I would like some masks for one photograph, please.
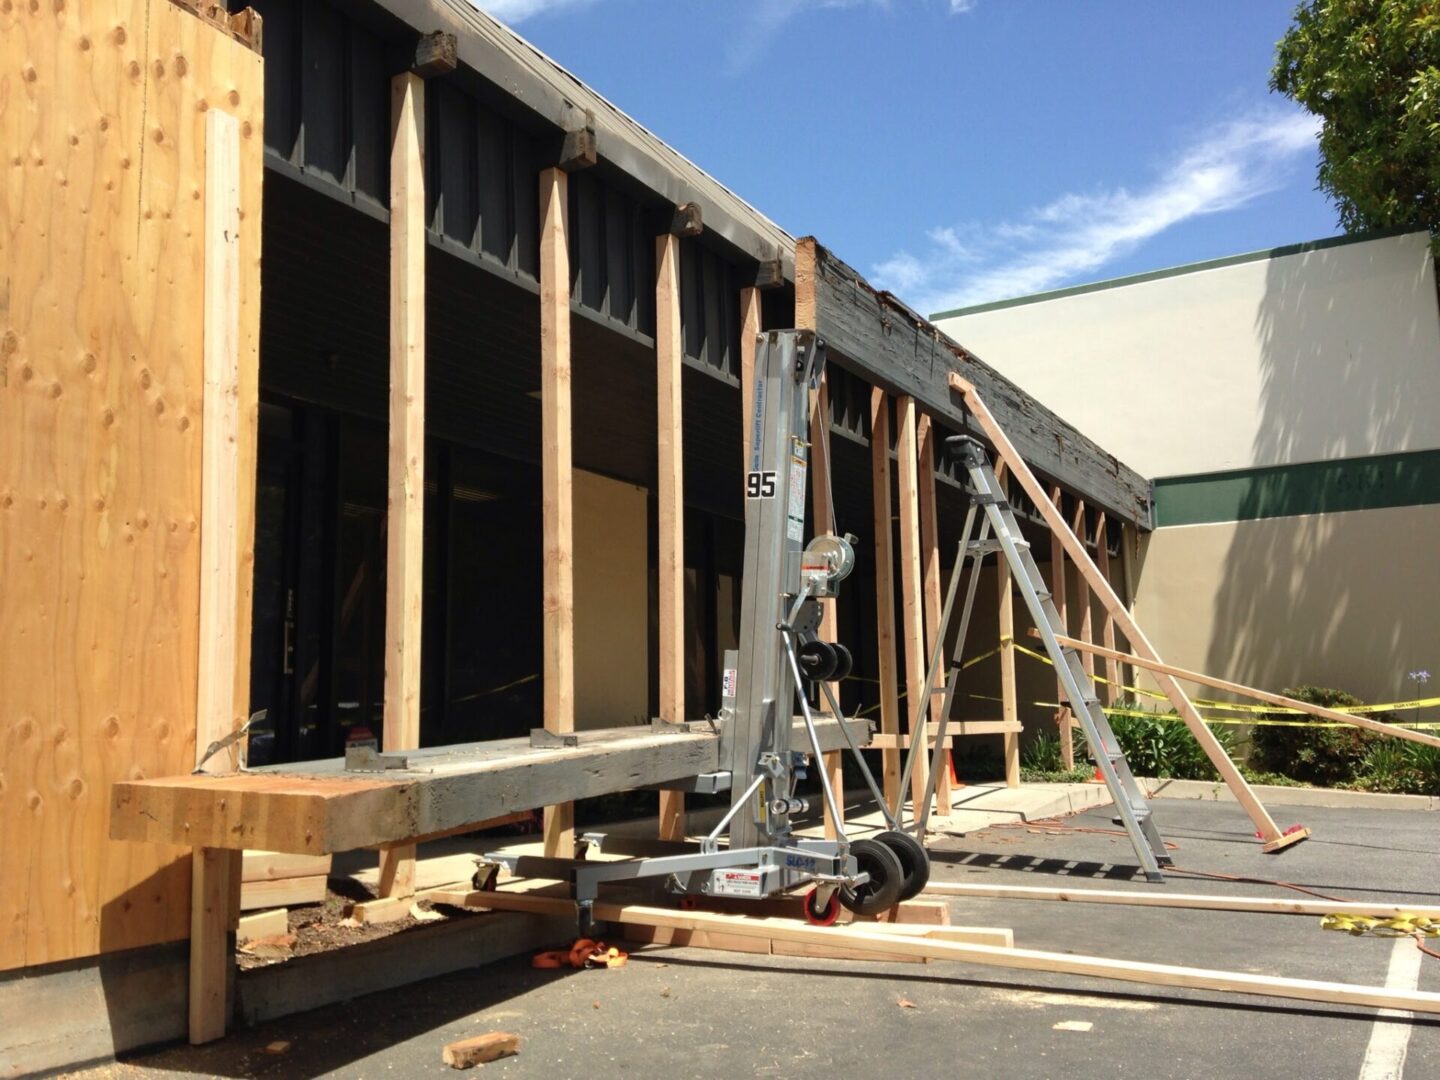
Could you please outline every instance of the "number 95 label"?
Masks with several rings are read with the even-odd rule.
[[[747,473],[746,482],[746,499],[773,499],[776,495],[776,472],[772,470],[766,471],[752,471]]]

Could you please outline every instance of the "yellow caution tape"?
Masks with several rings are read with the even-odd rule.
[[[1387,918],[1338,913],[1322,916],[1321,929],[1345,932],[1355,936],[1370,934],[1385,937],[1412,937],[1418,934],[1427,937],[1440,937],[1440,920],[1406,913]]]

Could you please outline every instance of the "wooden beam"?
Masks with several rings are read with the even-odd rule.
[[[233,745],[201,765],[209,745],[230,734],[243,718],[236,715],[237,615],[239,600],[238,532],[240,409],[240,123],[236,117],[219,109],[210,109],[206,116],[204,285],[201,516],[201,567],[199,609],[200,640],[195,745],[197,766],[210,771],[230,771],[238,766],[238,746]]]
[[[879,684],[880,729],[891,741],[891,746],[882,750],[882,781],[885,800],[893,809],[900,807],[900,754],[894,747],[901,730],[896,648],[892,503],[889,402],[883,389],[871,388],[871,456],[876,594],[876,632]]]
[[[858,953],[887,953],[1013,969],[1106,979],[1145,985],[1180,987],[1220,993],[1237,993],[1350,1006],[1440,1014],[1440,993],[1412,991],[1317,980],[1292,978],[999,946],[953,942],[853,925],[842,928],[809,926],[796,920],[736,916],[599,902],[595,903],[594,916],[599,921],[707,931],[824,946],[840,943]],[[498,910],[514,910],[565,916],[577,911],[572,900],[519,893],[484,892],[484,904]]]
[[[1061,644],[1118,661],[1123,661],[1151,672],[1244,696],[1285,709],[1296,710],[1327,721],[1352,725],[1375,733],[1433,746],[1440,746],[1440,737],[1315,705],[1282,695],[1272,693],[1174,666],[1138,655],[1126,653],[1070,638],[1060,638]]]
[[[565,132],[558,163],[558,167],[567,172],[575,172],[594,166],[598,160],[596,137],[593,127],[585,127]]]
[[[540,321],[541,375],[544,688],[543,726],[551,735],[573,732],[575,723],[573,483],[572,460],[570,267],[568,249],[568,176],[561,168],[543,169],[539,177],[540,249]],[[565,801],[545,807],[542,833],[547,857],[571,857],[574,853],[573,803]]]
[[[926,662],[936,646],[941,612],[941,561],[938,537],[938,511],[936,501],[935,470],[936,466],[935,429],[930,417],[922,414],[917,422],[920,543],[924,600]],[[938,815],[948,818],[952,803],[950,755],[947,749],[942,755],[940,773],[936,780],[935,795]],[[942,717],[944,705],[943,695],[933,693],[930,697],[930,719],[938,725]],[[936,688],[944,690],[945,670],[943,665],[936,672]]]
[[[924,895],[1105,904],[1139,907],[1175,908],[1306,916],[1310,917],[1337,914],[1366,915],[1378,918],[1392,918],[1404,915],[1428,919],[1440,919],[1440,906],[1422,902],[1402,903],[1318,900],[1286,897],[1281,898],[1226,896],[1211,894],[1177,894],[1160,891],[1116,890],[967,883],[931,882],[924,891]]]
[[[326,897],[328,878],[325,873],[314,875],[245,881],[241,885],[239,909],[245,911],[283,906],[294,906],[323,903]]]
[[[1090,586],[1084,573],[1077,579],[1075,604],[1079,612],[1079,637],[1088,642],[1093,641],[1093,609]],[[1088,546],[1087,508],[1083,499],[1077,499],[1072,528],[1074,534],[1084,546]],[[1081,656],[1082,665],[1087,676],[1093,680],[1095,673],[1094,658],[1088,653]]]
[[[237,925],[236,936],[238,943],[258,938],[280,935],[288,933],[288,909],[280,907],[254,913],[240,918]]]
[[[913,397],[925,412],[952,429],[985,438],[985,433],[948,394],[947,375],[955,371],[979,387],[986,400],[994,402],[998,418],[1028,461],[1045,476],[1112,512],[1118,518],[1150,527],[1150,482],[1109,454],[994,369],[989,367],[889,294],[874,289],[861,276],[810,237],[796,241],[795,274],[797,325],[813,329],[825,340],[831,360],[891,394]],[[800,322],[801,312],[809,312],[810,322]]]
[[[436,31],[422,35],[417,39],[410,61],[410,72],[423,79],[452,73],[458,67],[458,49],[456,36],[451,33]]]
[[[613,729],[598,740],[574,747],[534,748],[527,737],[406,752],[409,768],[381,773],[346,772],[343,758],[307,762],[218,776],[181,776],[114,783],[109,816],[111,839],[318,854],[384,845],[470,826],[511,813],[688,778],[721,768],[718,737],[699,721],[692,728],[662,733],[632,728]],[[845,746],[837,721],[823,718],[815,723],[823,752]],[[869,742],[870,726],[865,720],[847,723],[851,738],[861,745]],[[792,745],[803,745],[807,736],[802,722],[793,724]]]
[[[669,229],[669,235],[679,238],[696,237],[702,234],[704,230],[702,209],[698,202],[688,202],[675,207]]]
[[[1097,541],[1097,567],[1100,573],[1108,582],[1111,578],[1107,522],[1106,515],[1102,512],[1099,516],[1095,534]],[[1106,683],[1104,696],[1107,703],[1113,705],[1121,698],[1121,676],[1118,662],[1111,658],[1106,659]],[[1107,611],[1102,621],[1102,640],[1106,648],[1113,650],[1116,644],[1115,623],[1114,617]]]
[[[916,402],[912,397],[897,397],[897,443],[902,611],[907,694],[904,710],[908,725],[914,725],[916,717],[928,716],[926,685],[927,656],[924,649],[923,583],[921,569],[917,424]],[[918,753],[911,777],[912,812],[919,819],[928,782],[928,757]]]
[[[950,388],[964,396],[966,405],[987,433],[999,456],[1008,463],[1011,473],[1020,483],[1076,565],[1081,575],[1096,592],[1136,651],[1148,659],[1160,660],[1144,634],[1094,564],[1080,539],[1072,532],[989,409],[974,385],[951,373]],[[1257,828],[1268,852],[1304,839],[1305,830],[1286,835],[1278,828],[1174,678],[1164,674],[1156,676],[1158,683]]]
[[[235,899],[239,886],[241,851],[197,847],[192,854],[191,931],[189,963],[189,1040],[194,1046],[221,1038],[226,1032],[228,1018],[227,997],[229,972],[232,965],[230,934],[238,920],[238,912],[232,920],[232,909],[239,907]]]
[[[658,516],[658,581],[659,717],[667,723],[677,724],[685,722],[684,497],[682,417],[682,381],[683,349],[681,311],[680,238],[672,232],[656,238],[656,313]],[[679,792],[662,791],[659,802],[659,838],[680,841],[685,835],[684,795]]]
[[[811,451],[809,472],[815,534],[834,532],[834,512],[831,489],[830,416],[828,380],[822,371],[817,387],[811,393],[810,433]],[[827,800],[823,810],[824,832],[827,839],[836,839],[844,825],[844,790],[843,757],[838,751],[825,756],[822,763],[834,792],[839,815],[838,822],[832,814]],[[833,642],[838,638],[836,599],[831,597],[819,601],[823,613],[818,634],[822,640]],[[836,701],[840,702],[840,683],[831,681],[829,688]]]
[[[1061,626],[1068,633],[1067,613],[1065,552],[1057,532],[1051,531],[1051,584],[1052,600],[1058,612]],[[1074,768],[1073,733],[1071,727],[1071,710],[1067,707],[1063,683],[1057,672],[1057,702],[1061,703],[1055,715],[1063,768],[1068,769]],[[1062,497],[1061,488],[1055,484],[1050,490],[1050,501],[1059,512]]]
[[[758,260],[754,287],[761,289],[772,289],[782,287],[785,283],[783,259],[776,258]]]
[[[407,72],[391,79],[392,132],[390,194],[390,363],[386,559],[384,748],[389,752],[417,747],[420,740],[419,702],[423,580],[426,247],[424,158],[425,86],[422,76]],[[408,895],[413,889],[414,849],[398,849],[386,854],[388,896]]]

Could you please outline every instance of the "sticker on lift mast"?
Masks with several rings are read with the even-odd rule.
[[[805,444],[799,438],[792,438],[792,452],[789,481],[789,493],[787,509],[787,539],[798,543],[803,541],[805,510],[805,494],[807,465],[805,457]]]
[[[776,494],[776,483],[777,477],[774,470],[747,472],[746,483],[746,498],[751,500],[758,499],[773,499]]]
[[[734,699],[736,695],[737,683],[737,669],[733,668],[727,668],[723,671],[722,680],[722,699]]]
[[[712,878],[712,891],[715,895],[760,898],[763,876],[760,871],[738,870],[716,870]]]

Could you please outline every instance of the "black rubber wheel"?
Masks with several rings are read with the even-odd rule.
[[[871,916],[894,907],[899,901],[900,889],[904,879],[904,872],[898,857],[891,848],[875,840],[867,838],[851,843],[850,854],[857,862],[857,869],[869,875],[869,881],[856,887],[842,886],[839,891],[840,902],[848,910],[861,916]]]
[[[803,901],[805,917],[810,924],[820,926],[831,926],[837,921],[841,906],[838,892],[832,892],[826,906],[822,909],[817,906],[819,888],[812,888],[805,896]]]
[[[899,901],[909,900],[920,894],[928,883],[931,869],[928,853],[922,843],[908,833],[888,829],[873,838],[888,847],[897,857],[901,865],[904,877],[899,894]]]
[[[837,656],[837,665],[830,678],[834,680],[842,680],[848,677],[853,669],[853,656],[847,647],[839,643],[833,643],[832,647]]]
[[[802,675],[812,681],[826,681],[832,678],[838,662],[838,655],[835,647],[828,643],[817,639],[803,643],[797,651],[797,659]]]

